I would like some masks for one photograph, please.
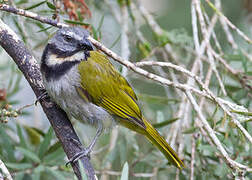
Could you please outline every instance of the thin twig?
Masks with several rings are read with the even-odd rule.
[[[192,92],[186,91],[185,92],[193,107],[196,112],[197,112],[198,116],[202,123],[205,130],[208,132],[209,136],[215,144],[217,148],[221,153],[224,158],[224,159],[226,163],[231,169],[236,170],[237,170],[237,167],[241,169],[245,170],[249,172],[252,172],[252,168],[250,168],[246,166],[236,162],[231,159],[226,151],[221,144],[221,143],[215,134],[213,129],[212,129],[203,115],[199,107],[191,93]]]
[[[0,171],[1,169],[0,174],[0,179],[3,178],[5,180],[12,180],[12,176],[11,175],[4,163],[3,163],[1,159],[0,160]]]
[[[67,27],[67,25],[63,23],[58,22],[55,20],[54,20],[40,16],[38,14],[28,11],[21,9],[15,8],[6,4],[0,4],[0,10],[13,13],[19,15],[34,19],[35,20],[39,21],[43,23],[49,24],[53,26],[59,27],[59,28],[63,27]]]
[[[111,136],[108,149],[107,154],[111,153],[111,151],[115,148],[118,136],[118,134],[119,132],[117,127],[113,128],[113,129],[111,133]],[[101,172],[101,176],[100,179],[102,180],[106,180],[110,178],[106,175],[110,175],[106,173],[104,173],[104,171]],[[111,169],[112,166],[111,162],[106,162],[104,170],[105,168],[106,170],[106,171],[110,169]]]
[[[94,39],[90,36],[89,35],[89,40],[99,49],[103,51],[103,52],[117,61],[122,64],[133,70],[133,71],[146,77],[166,85],[172,86],[176,88],[183,90],[181,91],[187,90],[192,91],[198,94],[214,100],[217,102],[227,104],[228,106],[232,106],[232,108],[237,108],[238,106],[219,98],[216,98],[211,92],[211,95],[196,89],[192,87],[185,84],[180,84],[174,83],[170,81],[169,80],[156,75],[148,72],[142,69],[137,67],[133,64],[130,62],[123,59],[119,56]],[[32,15],[31,18],[38,20],[45,23],[48,23],[55,26],[62,27],[66,27],[67,25],[61,23],[57,23],[57,22],[46,18],[42,18],[36,14],[35,13],[31,13],[23,10],[18,9],[18,10],[14,8],[7,5],[2,4],[1,6],[0,4],[0,10],[11,12],[22,15],[27,17],[31,17],[29,16]],[[206,46],[209,41],[209,38],[212,31],[212,28],[210,27],[207,32],[207,35],[203,41],[201,45],[199,55],[203,54],[204,50]],[[251,137],[243,128],[242,132],[245,132],[245,136],[250,138]],[[241,126],[238,121],[235,121],[238,127],[242,129]]]
[[[5,24],[1,19],[0,22],[0,44],[5,50],[12,58],[15,62],[20,70],[21,71],[33,90],[36,96],[38,97],[46,91],[43,86],[42,77],[39,66],[36,59],[32,55],[12,29]],[[80,148],[75,146],[77,145],[72,143],[71,138],[79,142],[79,139],[72,126],[65,112],[61,109],[53,102],[50,100],[40,101],[44,111],[53,128],[55,133],[62,145],[65,152],[69,159],[75,154],[79,152]],[[91,165],[88,157],[81,157],[81,161],[89,179],[91,180],[95,180],[96,178],[93,167]],[[81,179],[78,163],[72,163],[73,170],[78,178]],[[50,104],[50,106],[47,105]],[[61,130],[64,129],[64,131]]]
[[[193,180],[194,178],[194,171],[195,157],[195,147],[196,149],[195,136],[194,138],[195,134],[193,134],[191,140],[191,157],[190,172],[190,180]]]
[[[172,86],[186,92],[188,98],[192,104],[199,117],[201,121],[204,126],[204,129],[208,132],[209,136],[223,156],[225,161],[232,169],[239,168],[244,169],[251,172],[251,168],[250,168],[234,161],[230,158],[218,139],[215,134],[213,130],[209,125],[192,95],[191,92],[193,92],[201,96],[207,97],[217,103],[223,110],[226,113],[232,118],[232,120],[243,133],[248,140],[252,142],[251,135],[247,132],[236,118],[229,110],[228,108],[233,109],[242,109],[246,111],[246,109],[242,107],[224,100],[216,96],[210,91],[208,87],[204,85],[199,77],[195,75],[197,72],[197,62],[199,62],[204,53],[207,46],[208,46],[211,35],[214,27],[214,23],[210,23],[209,28],[203,28],[205,33],[203,41],[201,43],[198,54],[196,58],[191,72],[189,73],[183,69],[182,69],[184,73],[191,74],[194,80],[196,80],[203,89],[203,91],[197,89],[193,87],[193,83],[189,83],[185,84],[175,83],[169,80],[148,72],[136,66],[132,63],[125,60],[113,52],[91,37],[89,39],[95,46],[106,54],[114,59],[120,63],[126,66],[135,72],[160,83],[165,85]],[[152,24],[156,32],[163,33],[163,30],[158,27],[154,20]],[[59,24],[45,20],[46,18],[43,21],[52,25],[56,26],[61,27],[66,25]],[[20,15],[28,16],[27,13],[20,13]],[[196,7],[197,12],[202,13],[199,10],[199,6]],[[9,11],[17,14],[19,14],[15,11]],[[37,17],[33,16],[31,18],[35,19]],[[41,21],[41,18],[38,18],[37,20]],[[0,6],[0,10],[1,10],[3,6]],[[203,20],[201,18],[200,22]],[[197,3],[200,1],[196,1]]]
[[[252,44],[252,40],[246,35],[238,28],[230,21],[229,21],[227,17],[223,15],[223,13],[208,0],[206,0],[206,1],[211,8],[220,16],[221,16],[226,23],[234,30],[246,41],[250,44]]]
[[[122,28],[121,29],[121,55],[123,59],[128,60],[129,60],[130,54],[129,44],[128,33],[127,35],[129,27],[128,26],[128,13],[126,4],[120,8],[121,10],[121,21],[120,23]],[[124,66],[123,66],[122,70],[122,74],[123,76],[127,76],[128,69]]]

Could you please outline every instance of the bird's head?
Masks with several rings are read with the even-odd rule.
[[[91,51],[94,49],[92,43],[88,40],[89,32],[83,28],[77,27],[65,27],[58,30],[54,36],[50,39],[43,53],[41,61],[41,71],[47,76],[57,76],[57,77],[61,75],[74,65],[82,61],[87,59],[89,55],[89,51]]]
[[[66,58],[71,56],[81,51],[88,51],[93,50],[93,46],[92,45],[88,39],[89,33],[88,31],[82,28],[76,27],[66,27],[58,30],[52,39],[48,42],[48,46],[50,47],[50,51],[58,57],[61,58]]]

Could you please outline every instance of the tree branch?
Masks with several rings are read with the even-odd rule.
[[[5,50],[12,58],[15,62],[24,75],[34,92],[37,97],[41,95],[45,90],[42,81],[42,77],[39,66],[36,60],[25,46],[23,42],[19,38],[12,29],[11,29],[0,19],[0,44]],[[50,100],[46,101],[42,100],[41,103],[42,107],[54,130],[56,135],[61,143],[64,150],[69,159],[75,154],[82,150],[74,144],[71,140],[72,138],[80,142],[78,137],[73,128],[71,123],[68,118],[65,112],[61,109],[53,102]],[[89,179],[94,180],[96,179],[94,170],[89,160],[86,156],[80,159],[86,172]],[[79,170],[78,163],[72,163],[73,170],[78,178],[81,179],[80,171]]]
[[[13,180],[13,179],[10,173],[5,165],[0,158],[0,171],[1,169],[0,174],[0,179],[3,178],[5,180]]]
[[[186,84],[181,84],[177,82],[173,82],[167,79],[157,75],[149,72],[143,69],[138,67],[134,64],[122,58],[99,42],[94,39],[90,36],[89,39],[94,45],[98,49],[102,51],[107,55],[111,57],[118,62],[126,66],[133,71],[144,76],[149,79],[153,80],[165,85],[172,86],[183,91],[187,96],[193,107],[198,114],[199,118],[202,123],[204,128],[215,145],[222,155],[226,163],[230,168],[234,170],[238,168],[248,171],[252,171],[251,168],[233,161],[229,156],[219,140],[216,136],[214,131],[208,123],[202,112],[200,107],[195,100],[191,92],[193,92],[203,97],[207,97],[220,106],[226,114],[230,116],[232,120],[250,142],[252,143],[252,137],[240,123],[239,118],[230,111],[234,109],[239,109],[247,112],[247,109],[225,100],[220,98],[213,93],[201,80],[197,74],[198,69],[197,65],[200,61],[204,53],[208,47],[209,42],[214,28],[215,20],[213,19],[214,23],[210,22],[210,26],[202,28],[204,30],[205,34],[198,51],[197,52],[193,67],[191,71],[181,67],[170,63],[148,62],[138,63],[138,65],[153,65],[164,66],[172,68],[185,74],[191,77]],[[32,18],[58,27],[67,26],[63,24],[44,18],[39,17],[38,15],[34,16],[34,12]],[[8,11],[14,13],[29,17],[27,16],[28,12],[8,10],[7,5],[1,5],[0,10]],[[155,22],[149,21],[150,25],[152,25],[154,30],[158,34],[162,34],[163,30],[157,26],[156,26]],[[194,80],[199,84],[202,89],[202,91],[194,87]],[[141,13],[144,13],[143,8]],[[202,12],[198,10],[196,8],[197,11]]]
[[[215,96],[208,88],[204,86],[199,77],[193,75],[194,79],[202,86],[205,91],[198,90],[189,84],[191,83],[184,84],[176,83],[155,74],[149,72],[143,69],[136,66],[129,61],[125,60],[96,40],[89,36],[88,40],[89,39],[96,48],[102,51],[107,55],[130,69],[135,72],[148,78],[149,79],[153,80],[165,85],[172,86],[179,89],[183,91],[192,91],[197,94],[208,98],[216,102],[230,117],[235,118],[231,113],[231,112],[227,110],[224,104],[228,106],[229,108],[234,109],[239,109],[246,112],[246,109],[242,107],[227,101]],[[31,18],[39,21],[45,23],[50,24],[57,27],[67,27],[68,25],[46,18],[40,16],[34,13],[19,9],[14,8],[5,4],[0,4],[0,10],[1,10],[13,13]],[[202,42],[200,49],[198,53],[199,53],[195,61],[196,62],[198,61],[204,52],[205,48],[206,48],[209,41],[210,35],[213,29],[212,25],[206,31],[206,36]],[[250,134],[243,128],[238,120],[234,118],[234,122],[247,138],[252,143],[252,138]],[[194,74],[194,71],[192,67],[191,73]]]

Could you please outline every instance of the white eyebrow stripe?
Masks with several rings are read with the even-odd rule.
[[[75,33],[70,31],[68,31],[67,30],[66,35],[68,35],[72,37],[77,40],[82,40],[83,37],[82,37]]]

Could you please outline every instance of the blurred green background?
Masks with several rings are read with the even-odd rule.
[[[20,71],[4,50],[0,47],[0,90],[6,93],[0,101],[0,111],[2,115],[0,126],[0,158],[5,164],[15,179],[70,179],[75,178],[71,167],[64,167],[67,159],[40,106],[33,105],[24,109],[21,113],[15,114],[16,110],[28,104],[33,104],[36,99],[31,89]],[[150,27],[139,13],[137,8],[127,7],[128,35],[128,44],[130,51],[129,61],[137,62],[145,58],[161,61],[173,61],[170,55],[164,56],[159,50],[153,56],[149,54],[155,49],[162,50],[164,43],[170,44],[180,63],[190,71],[195,56],[184,48],[194,48],[192,33],[191,12],[191,1],[185,0],[140,0],[141,4],[148,10],[163,30],[168,32],[168,36],[161,39],[155,35]],[[121,173],[127,161],[129,168],[129,179],[176,179],[176,168],[168,164],[165,158],[142,137],[122,127],[116,127],[112,130],[106,132],[100,138],[91,157],[92,162],[100,179],[122,179]],[[170,128],[177,119],[177,113],[181,102],[181,98],[174,88],[164,86],[134,73],[128,69],[126,77],[134,88],[139,98],[139,103],[146,118],[156,125],[162,122],[167,122],[158,129],[165,137],[169,137]],[[137,1],[109,0],[87,0],[86,2],[92,14],[91,18],[79,17],[78,21],[73,19],[69,24],[88,23],[92,35],[117,54],[121,55],[122,25],[115,17],[115,12],[119,14],[126,2],[134,3]],[[252,163],[252,145],[247,143],[243,135],[224,118],[223,113],[219,107],[208,102],[205,113],[210,125],[215,128],[217,135],[232,158],[251,167]],[[43,50],[49,38],[53,35],[57,28],[27,18],[4,12],[0,12],[1,19],[16,32],[39,61]],[[232,173],[225,163],[216,156],[216,148],[210,145],[200,134],[196,141],[196,151],[194,179],[233,179],[236,175]],[[243,72],[251,79],[252,71],[252,63],[241,53],[241,49],[251,56],[252,47],[232,30],[232,34],[239,47],[236,51],[230,46],[220,23],[218,22],[214,29],[228,63],[232,67]],[[226,97],[220,92],[220,88],[215,76],[211,79],[209,88],[223,98],[246,107],[250,112],[252,109],[251,92],[240,84],[239,80],[225,70],[219,63],[218,68],[228,93]],[[242,31],[251,38],[252,30],[252,3],[248,0],[221,0],[224,15]],[[180,130],[180,135],[184,140],[185,145],[181,154],[187,167],[177,175],[179,179],[189,179],[190,175],[191,147],[191,136],[200,132],[194,125],[195,111],[191,110],[189,114],[190,127]],[[13,0],[6,2],[13,6],[35,12],[42,16],[51,18],[54,13],[53,1],[20,0]],[[96,129],[73,120],[76,129],[83,143],[87,145],[95,134]],[[68,20],[69,16],[61,2],[60,21]],[[211,17],[214,11],[202,0],[202,9]],[[252,135],[251,120],[242,124]],[[179,81],[184,83],[187,79],[179,73],[174,72]],[[139,30],[145,38],[145,42],[141,41],[135,32]],[[112,61],[119,71],[123,71],[122,65]],[[13,113],[7,117],[3,115],[4,108]],[[163,68],[167,78],[171,79],[168,68]],[[150,72],[160,72],[158,69],[147,67]],[[208,68],[207,63],[204,63],[204,76]],[[252,174],[246,173],[246,179],[252,179]],[[178,138],[174,146],[177,150]]]

